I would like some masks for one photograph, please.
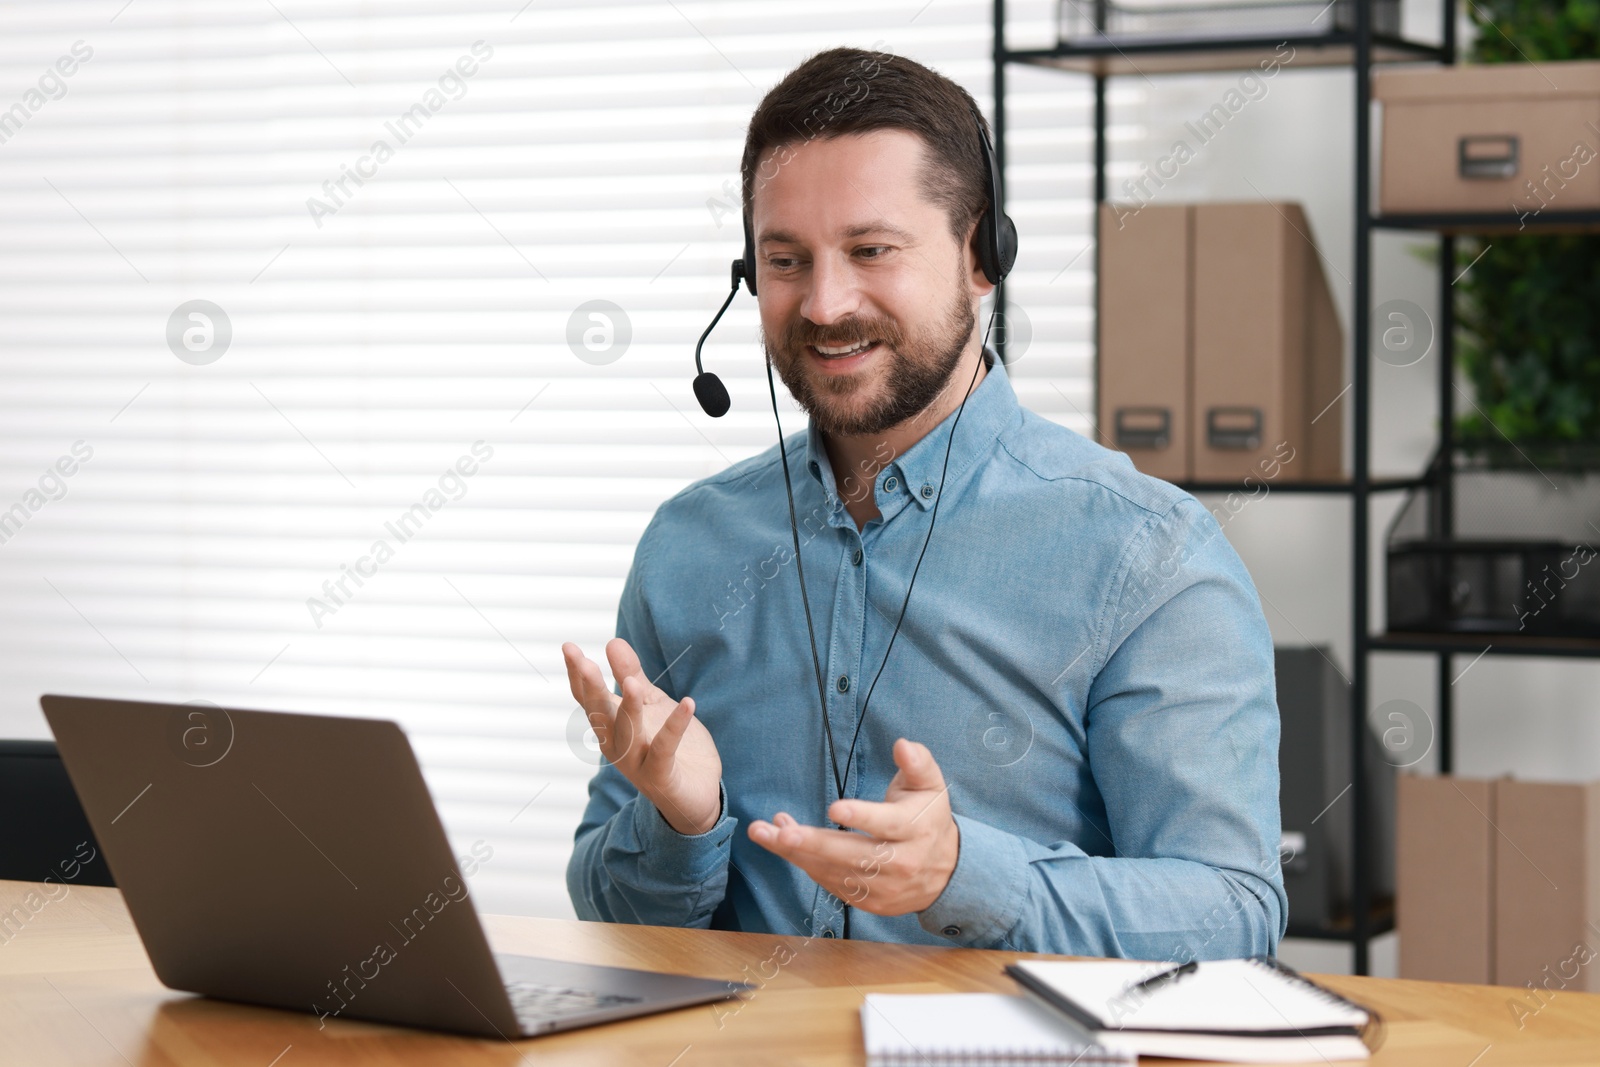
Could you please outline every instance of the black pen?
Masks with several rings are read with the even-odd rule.
[[[1183,976],[1195,972],[1198,968],[1198,961],[1192,960],[1188,962],[1168,970],[1160,972],[1128,987],[1124,992],[1146,991],[1177,980]]]

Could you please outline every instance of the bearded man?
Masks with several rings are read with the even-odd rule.
[[[573,642],[562,645],[572,689],[601,740],[602,755],[567,872],[571,900],[582,919],[1157,960],[1275,954],[1288,911],[1279,862],[1278,723],[1271,640],[1251,579],[1209,512],[1186,492],[1136,471],[1127,458],[1019,405],[1006,370],[979,336],[977,309],[994,287],[975,247],[989,186],[976,103],[952,81],[910,59],[836,48],[807,59],[767,94],[750,121],[741,168],[766,358],[810,419],[808,429],[667,499],[643,533],[620,598],[616,637],[605,646],[616,689]],[[813,614],[826,708],[821,707],[805,626]],[[792,468],[801,557],[796,559],[783,463]]]

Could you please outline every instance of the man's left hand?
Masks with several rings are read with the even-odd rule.
[[[925,910],[941,895],[955,869],[959,853],[959,831],[949,806],[948,787],[928,747],[902,738],[894,744],[893,756],[898,769],[881,803],[850,799],[835,801],[827,816],[846,831],[805,826],[784,812],[777,813],[771,823],[759,820],[751,823],[748,831],[751,840],[798,866],[826,890],[852,906],[880,915],[900,915]]]

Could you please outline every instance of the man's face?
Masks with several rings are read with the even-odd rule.
[[[926,149],[921,137],[909,131],[894,129],[816,139],[771,150],[758,170],[753,212],[763,348],[787,387],[822,432],[833,435],[880,434],[926,409],[943,390],[974,337],[975,301],[993,288],[978,268],[969,242],[959,243],[951,236],[946,210],[924,199],[917,185]],[[868,346],[829,357],[862,342]]]

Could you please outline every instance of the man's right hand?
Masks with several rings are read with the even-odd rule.
[[[639,659],[625,640],[616,637],[606,644],[606,654],[623,693],[620,699],[606,687],[599,666],[585,656],[576,644],[567,641],[562,647],[572,693],[584,709],[600,743],[601,752],[681,835],[698,835],[711,829],[720,819],[721,760],[709,731],[694,716],[694,701],[688,696],[677,702],[646,678]]]

